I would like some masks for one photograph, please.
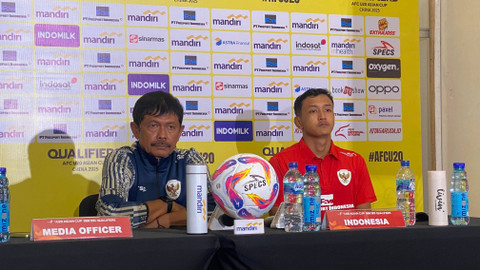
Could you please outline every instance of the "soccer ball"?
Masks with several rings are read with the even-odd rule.
[[[261,157],[257,155],[249,153],[235,155],[227,159],[218,167],[214,173],[210,184],[213,197],[217,204],[229,215],[234,218],[243,219],[254,219],[262,216],[272,208],[279,191],[279,185],[277,176],[271,164]]]

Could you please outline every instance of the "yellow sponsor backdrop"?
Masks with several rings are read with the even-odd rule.
[[[367,111],[370,100],[367,95],[366,74],[354,78],[364,80],[364,97],[351,99],[341,96],[336,98],[336,108],[349,105],[349,100],[366,104],[363,119],[336,119],[339,124],[363,123],[364,128],[351,131],[358,135],[358,131],[362,131],[363,140],[347,141],[337,141],[339,146],[357,151],[366,159],[378,200],[373,206],[377,208],[386,208],[395,207],[395,175],[399,167],[399,159],[403,158],[411,161],[411,166],[416,176],[416,195],[417,211],[423,211],[421,152],[418,29],[418,2],[413,0],[403,1],[301,0],[273,1],[251,0],[238,1],[208,0],[174,1],[111,1],[56,1],[64,6],[76,2],[80,8],[85,2],[112,4],[137,4],[202,8],[240,10],[257,11],[324,14],[327,19],[331,14],[347,18],[357,15],[361,16],[363,24],[363,34],[357,36],[365,40],[368,36],[366,22],[366,17],[386,17],[392,25],[393,18],[399,18],[399,49],[402,53],[393,59],[401,60],[401,78],[395,79],[401,83],[401,96],[393,101],[400,102],[401,116],[389,121],[379,120],[375,122],[392,122],[401,125],[401,138],[394,141],[382,140],[372,141],[368,129],[371,122],[370,115]],[[43,118],[32,112],[26,117],[17,117],[11,118],[4,103],[0,105],[0,153],[0,166],[6,167],[11,189],[11,231],[29,231],[31,218],[60,217],[78,216],[78,205],[81,199],[87,195],[97,193],[101,182],[101,169],[104,156],[112,149],[132,143],[128,141],[104,142],[85,142],[85,138],[64,139],[60,142],[42,143],[38,142],[38,138],[45,135],[46,130],[39,129],[36,123]],[[253,135],[253,141],[233,142],[214,141],[212,136],[212,141],[189,142],[180,142],[178,146],[182,148],[194,147],[206,157],[212,172],[225,159],[237,153],[254,153],[269,159],[271,155],[292,144],[299,138],[299,134],[294,135],[293,123],[291,119],[282,121],[291,123],[292,141],[257,141]],[[129,109],[133,105],[126,90],[124,94],[113,97],[126,99],[126,117],[114,120],[124,122],[124,129],[129,129],[130,114]],[[12,130],[8,130],[11,121],[17,121],[27,136],[19,141],[10,138]],[[0,16],[1,23],[10,22],[36,25],[35,13],[29,13],[33,16],[23,22]],[[16,98],[11,92],[6,93],[1,85],[7,81],[0,81],[0,96],[1,100]],[[41,93],[33,91],[28,94],[20,94],[17,98],[33,98],[37,105]],[[12,70],[19,72],[33,81],[37,70],[33,68],[28,70]],[[0,38],[0,50],[14,50],[17,46],[2,42]],[[35,4],[43,1],[17,1],[17,10],[21,2],[30,5],[33,11]],[[46,121],[60,121],[64,120],[81,122],[86,119],[64,119],[60,116]],[[209,130],[213,133],[215,117],[211,116],[198,121],[211,121],[211,126]],[[361,58],[365,60],[370,57],[366,53],[349,58]],[[331,87],[333,76],[327,75],[320,79],[326,79]],[[332,34],[328,32],[323,34],[328,39],[342,34]],[[327,54],[322,56],[328,59],[329,68],[332,68],[331,56]],[[82,92],[79,96],[83,102],[90,97]],[[0,66],[0,72],[12,72],[8,67]],[[285,98],[278,98],[293,102],[295,95]],[[81,19],[82,13],[79,20],[80,32],[84,24]],[[260,121],[275,121],[275,116]],[[290,75],[280,75],[292,80],[295,76]],[[85,72],[80,68],[77,72],[81,77]],[[110,119],[93,119],[109,123]],[[253,82],[255,75],[253,70],[250,76]],[[277,100],[274,94],[267,100]],[[26,48],[35,48],[35,42]],[[127,69],[122,72],[125,76],[129,73]],[[255,121],[253,116],[246,121]],[[250,98],[254,103],[255,99],[253,94]],[[256,32],[250,28],[249,34]],[[293,33],[288,31],[283,33],[288,35]],[[258,77],[268,77],[268,75],[258,75]],[[348,76],[340,79],[353,79]],[[393,100],[374,100],[388,102]],[[333,133],[342,131],[337,128]],[[203,30],[212,31],[211,27]],[[231,97],[234,102],[238,97]],[[127,131],[127,138],[132,135]],[[250,51],[251,57],[256,53]],[[212,72],[206,76],[216,75]],[[261,31],[269,33],[269,29]],[[210,97],[213,103],[213,93]],[[369,50],[365,44],[365,51]]]

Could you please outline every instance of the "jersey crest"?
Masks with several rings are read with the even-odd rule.
[[[172,179],[168,181],[165,187],[165,190],[167,195],[170,199],[175,200],[180,196],[181,190],[181,183],[179,180],[175,179]]]
[[[337,171],[337,175],[340,182],[345,186],[347,186],[351,181],[351,173],[350,171],[345,169],[340,169],[342,170]]]

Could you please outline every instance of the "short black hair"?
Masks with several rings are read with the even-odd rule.
[[[147,93],[138,99],[134,106],[132,115],[134,121],[139,127],[145,115],[159,116],[167,114],[173,114],[177,116],[179,121],[180,125],[182,125],[183,119],[183,108],[178,99],[169,93],[164,92],[160,91],[156,91]]]
[[[320,95],[326,95],[332,102],[332,106],[333,104],[333,98],[330,93],[327,89],[319,88],[313,88],[304,92],[304,93],[297,97],[294,103],[294,111],[296,116],[300,116],[302,108],[303,102],[307,97],[314,97]]]

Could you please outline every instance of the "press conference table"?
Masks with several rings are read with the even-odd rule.
[[[456,227],[432,227],[423,222],[409,228],[369,229],[356,230],[324,231],[309,233],[286,233],[281,230],[266,228],[266,233],[259,235],[233,235],[233,231],[217,231],[204,235],[186,235],[185,228],[138,230],[133,231],[134,237],[125,239],[102,239],[40,242],[32,242],[27,239],[14,238],[8,243],[0,245],[0,269],[164,269],[350,269],[480,269],[480,218],[472,218],[470,226]]]

